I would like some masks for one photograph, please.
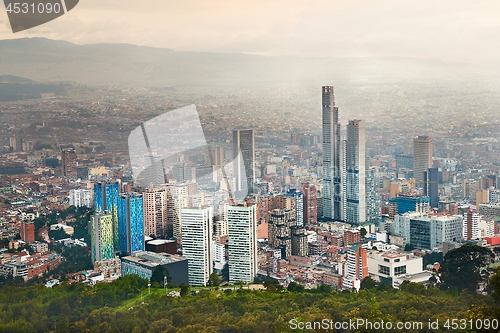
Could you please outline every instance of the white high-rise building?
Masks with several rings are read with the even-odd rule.
[[[470,210],[464,212],[463,217],[462,232],[462,236],[464,240],[478,239],[481,238],[481,232],[479,227],[481,216],[477,213]]]
[[[333,86],[322,86],[322,121],[323,143],[323,216],[328,219],[342,220],[342,214],[343,210],[342,203],[343,190],[341,180],[341,172],[342,174],[340,159],[341,140],[340,139],[340,126],[338,118],[338,107],[335,107],[334,92]]]
[[[248,193],[253,193],[253,188],[255,180],[255,156],[254,135],[254,131],[250,129],[251,130],[237,130],[233,131],[233,174],[236,180],[236,185],[235,192],[247,192],[242,194],[244,197]]]
[[[256,206],[242,206],[229,206],[227,214],[228,224],[228,236],[229,282],[234,283],[240,282],[251,283],[257,274],[257,231]]]
[[[69,197],[70,205],[72,205],[76,207],[89,207],[89,208],[93,206],[93,202],[92,193],[90,190],[84,189],[74,189],[70,191]]]
[[[354,224],[358,224],[366,222],[366,174],[365,123],[361,120],[349,120],[347,127],[346,156],[346,222]]]
[[[173,234],[173,226],[167,226],[167,201],[168,199],[166,186],[153,187],[151,186],[146,189],[142,192],[143,198],[143,207],[144,221],[145,235],[150,236],[162,237]]]
[[[219,243],[215,241],[213,241],[214,257],[213,255],[214,265],[214,269],[218,270],[222,270],[224,267],[227,261],[226,260],[226,256],[225,245]]]
[[[206,286],[210,275],[213,271],[213,246],[212,241],[213,207],[208,207],[199,209],[182,209],[182,255],[188,259],[188,280],[190,285],[197,286]]]

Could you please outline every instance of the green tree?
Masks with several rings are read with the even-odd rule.
[[[458,292],[466,289],[473,293],[474,293],[481,278],[481,268],[486,267],[494,259],[494,255],[489,249],[475,245],[465,244],[459,248],[449,251],[446,255],[440,268],[441,279],[443,288],[448,289],[452,287],[456,288]]]
[[[304,286],[297,283],[293,281],[291,282],[290,282],[287,288],[288,291],[293,292],[303,292],[305,288],[304,287]]]
[[[360,229],[361,238],[362,236],[363,238],[367,235],[367,231],[364,227]]]
[[[167,267],[162,265],[157,265],[153,271],[150,281],[155,287],[163,287],[164,285],[164,280],[166,276],[167,278],[167,283],[170,283],[171,279],[172,279],[169,273],[169,271]]]
[[[376,283],[369,275],[362,280],[360,285],[360,289],[372,289],[376,288]]]
[[[189,293],[189,285],[187,285],[183,283],[184,284],[181,284],[180,296],[184,297],[185,296]]]
[[[210,276],[208,281],[208,285],[211,286],[219,286],[222,281],[222,280],[217,273],[213,272]]]

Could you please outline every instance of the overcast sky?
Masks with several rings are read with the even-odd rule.
[[[0,38],[41,37],[66,40],[79,44],[114,42],[170,48],[176,50],[227,52],[238,52],[269,55],[330,56],[407,56],[477,63],[500,60],[500,1],[425,0],[413,1],[391,0],[235,0],[231,1],[211,0],[81,0],[78,6],[66,15],[42,26],[14,35],[9,28],[5,11],[0,9]]]

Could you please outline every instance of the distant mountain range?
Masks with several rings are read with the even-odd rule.
[[[126,44],[102,44],[78,45],[63,41],[58,41],[41,38],[24,38],[12,40],[0,40],[0,74],[19,76],[42,82],[67,81],[91,85],[120,85],[165,87],[166,86],[190,86],[207,85],[215,87],[232,86],[271,86],[289,83],[336,84],[340,82],[373,81],[371,82],[421,80],[473,75],[474,71],[472,67],[461,64],[413,58],[390,57],[342,58],[325,57],[321,58],[291,57],[271,57],[230,53],[182,52],[159,48],[137,46]]]

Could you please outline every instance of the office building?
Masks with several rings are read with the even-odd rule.
[[[293,198],[295,203],[295,215],[296,225],[301,227],[304,226],[304,198],[303,193],[299,191],[296,189],[289,189],[288,193],[287,191],[287,196],[289,196]]]
[[[406,275],[414,275],[423,272],[423,258],[406,253],[402,253],[394,251],[382,252],[376,251],[367,255],[367,260],[369,276],[378,282],[383,282],[394,287],[397,287],[397,278]]]
[[[414,169],[414,177],[416,184],[416,188],[424,188],[424,172],[431,168],[432,168],[432,151],[433,147],[431,138],[427,136],[419,136],[413,139],[413,145]]]
[[[378,185],[375,179],[375,172],[374,168],[368,167],[368,158],[367,158],[366,181],[366,187],[365,185],[366,193],[366,222],[373,223],[379,223],[381,220],[381,209],[382,205],[381,198],[378,192]]]
[[[341,180],[340,143],[340,126],[338,114],[338,107],[335,106],[334,91],[333,86],[322,86],[322,121],[323,145],[323,218],[333,220],[342,220],[342,198],[343,194]]]
[[[94,208],[96,212],[106,211],[112,216],[113,236],[113,242],[115,250],[119,252],[119,243],[118,220],[118,199],[120,192],[120,187],[118,182],[99,182],[94,184]]]
[[[142,190],[145,233],[147,236],[164,237],[171,237],[173,234],[173,227],[172,223],[168,224],[167,217],[168,196],[167,187],[163,185],[164,186],[150,187]]]
[[[158,186],[166,183],[165,178],[163,155],[152,153],[150,154],[145,154],[143,158],[144,158],[144,168],[140,175],[137,178],[136,185],[144,188],[151,186]]]
[[[14,152],[21,151],[23,142],[21,137],[18,135],[17,135],[9,138],[9,143],[12,148]]]
[[[346,222],[353,224],[360,224],[366,222],[366,167],[365,144],[365,123],[361,120],[349,120],[347,127],[346,156]]]
[[[211,166],[212,165],[220,168],[221,167],[224,165],[224,151],[222,147],[213,147],[209,149]]]
[[[346,273],[343,282],[343,288],[350,290],[354,289],[359,290],[361,281],[368,276],[367,255],[367,251],[361,247],[362,246],[358,244],[352,246],[348,249],[347,256],[347,262]]]
[[[256,209],[255,205],[249,206],[239,205],[237,206],[229,206],[227,214],[228,224],[228,238],[229,282],[234,283],[240,282],[248,283],[252,282],[257,274],[257,232]]]
[[[233,133],[233,173],[236,183],[235,191],[244,197],[247,194],[253,193],[253,188],[255,181],[255,155],[254,134],[254,130],[235,130]]]
[[[189,284],[195,286],[205,286],[208,282],[209,277],[213,270],[213,248],[212,243],[213,217],[213,208],[211,207],[196,209],[182,209],[182,255],[188,259],[188,270]]]
[[[285,259],[289,257],[292,253],[291,232],[291,228],[296,225],[296,221],[294,211],[290,209],[275,209],[271,211],[269,220],[268,229],[268,236],[269,244],[272,248],[282,250],[281,258]]]
[[[291,229],[291,247],[292,245],[291,253],[292,255],[297,256],[305,257],[309,254],[308,253],[307,230],[305,228],[297,226],[293,226]]]
[[[189,283],[188,278],[188,261],[185,257],[173,254],[161,253],[156,253],[144,251],[138,251],[129,256],[121,257],[121,264],[122,276],[125,276],[129,274],[135,274],[143,278],[150,280],[153,273],[157,266],[161,265],[168,269],[171,279],[170,283],[176,286]]]
[[[93,206],[92,193],[90,190],[84,189],[72,189],[74,190],[70,190],[69,196],[70,206],[81,207],[86,207],[90,208]]]
[[[463,214],[463,219],[462,236],[464,240],[468,240],[477,239],[481,238],[481,233],[479,228],[479,224],[482,217],[477,213],[469,209]]]
[[[63,150],[61,153],[61,164],[62,174],[64,177],[75,178],[77,177],[77,167],[78,169],[77,160],[77,156],[75,151],[73,150]]]
[[[119,237],[119,249],[121,253],[129,255],[136,251],[140,251],[145,249],[144,217],[143,214],[143,198],[141,194],[134,192],[126,193],[120,195],[118,203],[118,215],[119,225],[118,229]]]
[[[111,214],[107,211],[101,211],[95,213],[91,218],[91,235],[92,257],[92,262],[100,261],[114,258],[114,254],[113,219]]]
[[[443,215],[430,217],[425,214],[421,214],[423,215],[410,217],[410,244],[416,248],[423,249],[430,249],[441,248],[445,242],[457,242],[461,240],[462,234],[462,226],[463,220],[461,216],[447,216]]]
[[[34,223],[22,222],[20,228],[20,232],[21,240],[27,243],[28,244],[34,243],[35,241],[35,228]]]
[[[430,208],[438,208],[439,202],[438,188],[439,168],[428,168],[424,173],[424,196],[428,196],[430,199]]]
[[[396,154],[395,157],[396,164],[396,168],[412,169],[413,171],[414,165],[414,160],[413,155],[401,154]]]
[[[309,183],[304,183],[302,188],[303,198],[303,220],[304,226],[306,226],[317,223],[317,194],[316,188],[313,184]]]
[[[389,200],[389,205],[392,206],[395,213],[400,215],[409,212],[413,212],[428,213],[430,210],[430,198],[426,196],[410,196],[398,195],[398,196]]]

